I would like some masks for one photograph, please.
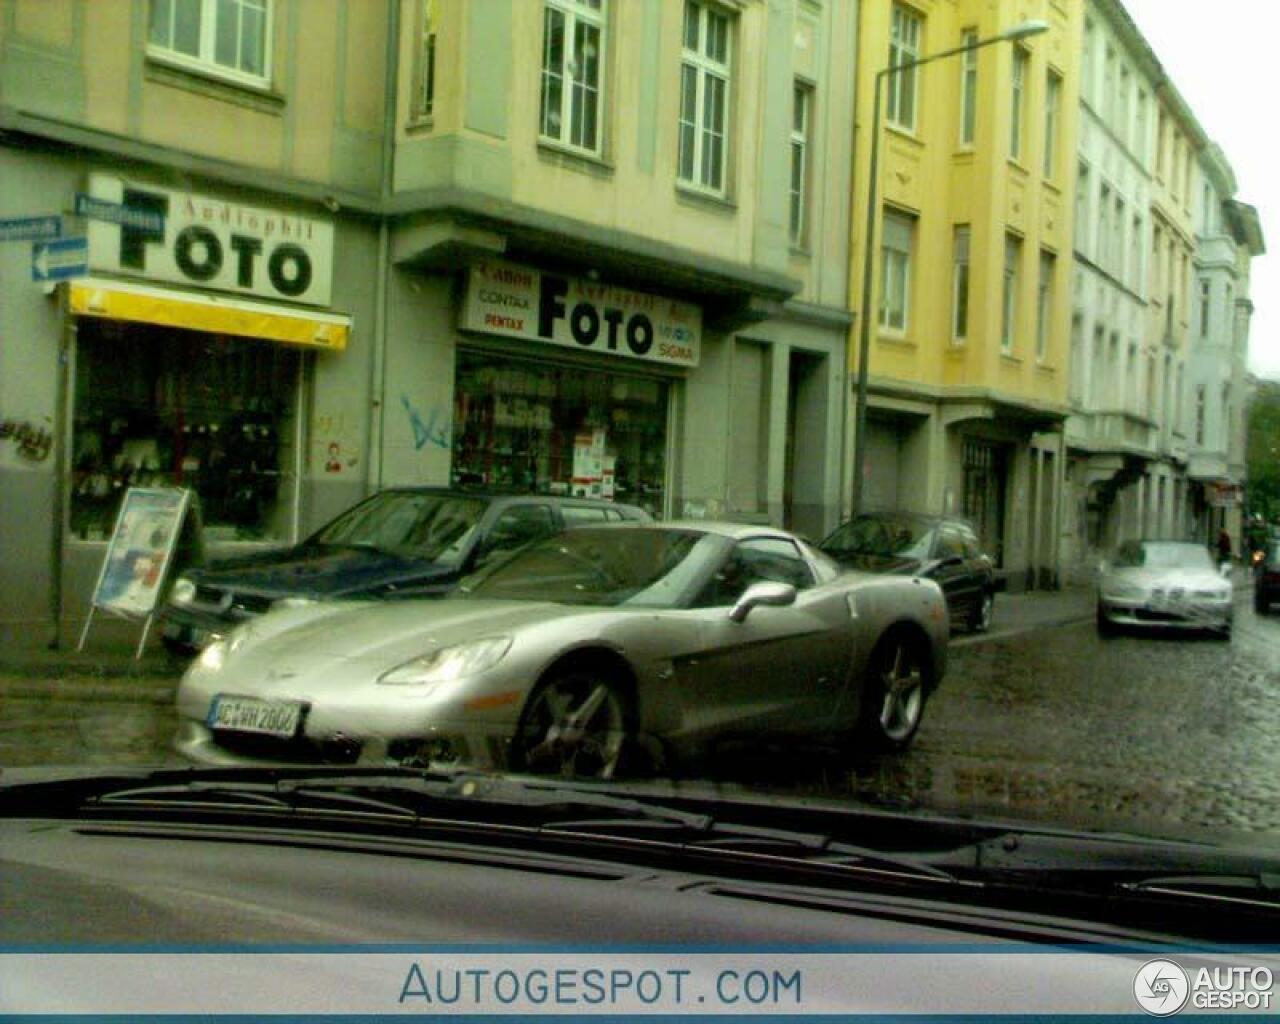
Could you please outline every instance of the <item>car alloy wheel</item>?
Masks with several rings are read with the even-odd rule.
[[[608,779],[618,774],[629,740],[626,707],[616,687],[597,673],[577,670],[553,677],[538,687],[521,718],[512,751],[513,768],[535,773],[556,774],[568,778],[590,777]]]
[[[865,741],[880,750],[899,751],[908,747],[921,722],[928,691],[928,668],[918,648],[924,641],[896,631],[882,640],[871,658],[861,732]]]

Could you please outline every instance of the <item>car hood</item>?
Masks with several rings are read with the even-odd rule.
[[[337,661],[366,663],[372,668],[391,667],[455,643],[536,627],[586,611],[552,603],[452,599],[444,601],[411,601],[387,603],[353,603],[335,609],[332,605],[268,615],[244,630],[242,646],[228,656],[227,664],[241,671],[277,669],[282,665],[309,665]],[[287,628],[272,632],[287,615]]]
[[[315,546],[302,546],[220,562],[208,568],[188,571],[187,577],[199,585],[226,588],[276,598],[290,596],[329,598],[365,592],[394,584],[435,580],[444,581],[456,573],[458,567],[369,548],[330,548]]]
[[[1102,577],[1102,586],[1115,584],[1136,585],[1146,588],[1159,587],[1179,587],[1195,590],[1218,590],[1230,584],[1220,573],[1213,570],[1193,569],[1168,569],[1129,568],[1125,569],[1113,569]]]

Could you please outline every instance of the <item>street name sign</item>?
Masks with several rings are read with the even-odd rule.
[[[0,218],[0,241],[41,241],[59,238],[62,233],[62,221],[60,216],[55,214],[16,218]]]
[[[39,282],[65,280],[87,275],[88,269],[88,250],[86,237],[67,237],[44,242],[37,242],[32,244],[32,280]]]
[[[164,233],[165,220],[164,215],[157,211],[133,207],[98,198],[82,193],[76,193],[74,211],[77,215],[91,219],[109,222],[143,231],[158,233]]]

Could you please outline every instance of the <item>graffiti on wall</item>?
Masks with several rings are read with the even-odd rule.
[[[420,451],[428,444],[446,450],[450,447],[452,428],[449,417],[442,414],[438,408],[432,408],[426,421],[413,405],[407,395],[401,394],[401,402],[407,415],[413,434],[415,450]]]
[[[11,441],[15,444],[17,453],[20,457],[33,462],[43,462],[49,457],[53,443],[53,436],[50,430],[27,421],[6,418],[0,420],[0,441]]]

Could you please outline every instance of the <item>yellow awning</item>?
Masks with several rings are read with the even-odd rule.
[[[352,319],[348,316],[300,310],[208,294],[186,293],[106,279],[84,278],[70,282],[69,303],[72,312],[79,315],[147,323],[184,329],[241,336],[336,351],[346,349]]]

